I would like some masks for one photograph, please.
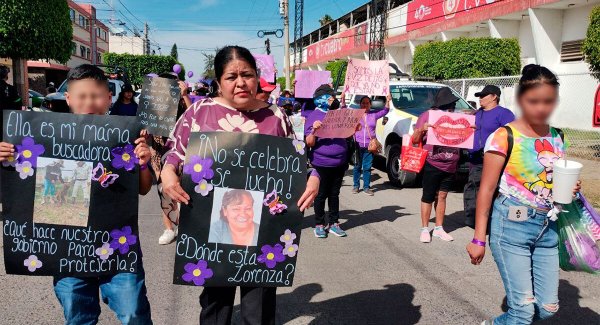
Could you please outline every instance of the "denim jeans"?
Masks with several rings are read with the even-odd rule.
[[[122,324],[152,324],[150,306],[146,294],[146,289],[143,270],[136,274],[132,273],[119,273],[115,275],[90,278],[83,278],[67,277],[54,279],[54,287],[55,293],[63,308],[66,325],[79,325],[96,324],[101,311],[99,297],[99,290],[103,300],[116,314]]]
[[[363,178],[364,188],[366,190],[370,188],[371,170],[372,165],[373,161],[373,154],[369,152],[367,148],[358,147],[360,161],[356,162],[354,166],[353,174],[354,188],[359,189],[360,187],[360,181],[361,173]]]
[[[55,186],[53,182],[52,184],[52,181],[48,179],[45,179],[44,181],[44,185],[43,196],[49,196],[47,195],[53,196],[56,194],[55,191]]]
[[[504,196],[500,196],[495,200],[492,218],[490,236],[490,247],[504,284],[507,299],[508,311],[494,319],[494,325],[530,324],[535,320],[545,319],[554,315],[558,309],[559,258],[558,253],[558,234],[556,222],[550,220],[547,216],[547,212],[528,208],[527,213],[528,219],[524,221],[517,221],[509,220],[509,207],[523,205]]]

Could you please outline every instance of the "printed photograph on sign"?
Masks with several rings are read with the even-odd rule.
[[[214,196],[211,218],[208,243],[228,244],[244,246],[256,246],[257,244],[261,220],[262,204],[264,196],[264,192],[252,191],[241,189],[214,188]]]
[[[90,179],[92,168],[92,162],[68,160],[40,157],[37,163],[34,210],[33,223],[54,224],[85,227],[88,223],[91,184]]]
[[[429,112],[429,123],[431,126],[428,131],[427,138],[427,144],[459,148],[472,149],[473,147],[475,129],[471,127],[475,125],[475,116],[457,113],[452,113],[433,110]]]

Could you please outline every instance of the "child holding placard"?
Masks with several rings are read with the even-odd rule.
[[[146,296],[145,275],[140,261],[137,273],[120,273],[112,275],[88,278],[64,277],[54,279],[54,291],[63,308],[66,324],[97,324],[100,313],[100,306],[99,291],[102,295],[102,298],[116,314],[118,319],[125,324],[152,324],[149,301]],[[71,70],[67,76],[68,90],[65,94],[67,103],[74,114],[84,114],[105,115],[111,104],[111,95],[108,85],[108,81],[103,71],[96,66],[85,64]],[[143,136],[135,140],[136,147],[134,153],[139,159],[140,166],[146,166],[150,158],[150,152]],[[143,195],[149,192],[152,184],[152,177],[148,169],[141,168],[139,180],[139,193]],[[0,147],[0,161],[4,161],[15,154],[15,150],[12,144],[1,142]],[[131,207],[137,211],[137,207]]]
[[[477,199],[475,235],[467,249],[473,264],[479,265],[485,255],[486,235],[490,210],[493,205],[490,235],[490,247],[504,284],[506,292],[508,311],[492,320],[483,321],[483,325],[526,324],[553,316],[558,310],[559,261],[557,221],[552,198],[554,161],[564,156],[565,144],[559,131],[549,126],[548,121],[557,105],[559,97],[559,83],[556,76],[548,69],[542,66],[531,64],[524,67],[517,91],[517,98],[522,114],[520,118],[499,129],[488,138],[485,146],[484,163],[481,184]],[[580,184],[576,184],[574,194],[580,190]]]

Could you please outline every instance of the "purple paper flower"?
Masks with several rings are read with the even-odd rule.
[[[109,243],[104,243],[103,245],[95,250],[96,255],[98,255],[100,259],[105,260],[106,260],[110,257],[109,256],[113,254],[114,250],[115,249],[111,248]]]
[[[26,259],[25,259],[23,264],[27,267],[30,272],[34,272],[35,271],[43,266],[43,263],[38,259],[36,255],[31,255]]]
[[[282,253],[287,256],[292,257],[296,256],[298,249],[298,245],[296,244],[286,244],[285,248],[284,248]]]
[[[207,266],[207,262],[203,260],[199,260],[197,264],[191,263],[187,263],[184,267],[186,273],[182,277],[183,280],[187,282],[193,282],[197,286],[202,286],[205,282],[205,280],[213,276],[213,271]]]
[[[293,145],[297,153],[302,154],[306,153],[305,152],[305,145],[304,141],[299,140],[295,139],[292,142]]]
[[[194,183],[200,183],[202,179],[212,179],[214,176],[214,172],[212,168],[213,160],[209,158],[202,159],[202,158],[196,155],[192,155],[188,163],[184,165],[183,172],[190,175]]]
[[[126,254],[129,250],[129,246],[137,243],[137,235],[132,234],[132,230],[130,226],[126,226],[121,229],[115,229],[110,232],[110,234],[113,239],[110,243],[110,248],[114,249],[118,249],[121,254]]]
[[[32,166],[31,162],[27,161],[22,162],[24,163],[16,163],[16,171],[19,172],[19,175],[21,179],[25,179],[30,176],[32,176],[34,172],[34,168]]]
[[[213,185],[209,183],[204,179],[202,179],[195,187],[195,192],[201,194],[202,196],[206,196],[210,193],[209,192],[213,190]]]
[[[19,154],[15,152],[13,156],[7,157],[7,159],[2,162],[2,166],[5,167],[16,167],[16,165],[18,162]]]
[[[270,269],[275,268],[276,264],[285,260],[285,257],[282,252],[284,248],[279,244],[273,246],[265,245],[261,247],[262,254],[258,256],[257,261],[266,265]]]
[[[293,242],[297,237],[295,233],[291,232],[291,230],[290,229],[286,229],[284,233],[280,238],[280,241],[288,245],[292,244]]]
[[[135,165],[139,163],[139,159],[136,156],[134,152],[135,147],[129,143],[123,147],[116,147],[111,150],[111,152],[114,158],[111,163],[114,168],[119,169],[123,168],[128,171],[134,170]]]
[[[41,145],[35,143],[33,138],[29,137],[24,137],[21,145],[16,145],[16,150],[19,154],[19,162],[23,163],[26,161],[30,162],[33,167],[37,167],[37,159],[43,152],[44,154],[45,148]]]

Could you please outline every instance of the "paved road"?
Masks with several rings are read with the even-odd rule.
[[[350,237],[318,239],[312,235],[312,210],[307,213],[302,234],[302,245],[294,287],[278,289],[278,324],[478,324],[484,319],[500,313],[504,294],[501,282],[490,252],[479,268],[470,264],[464,248],[472,236],[472,229],[462,227],[462,194],[450,194],[446,228],[456,239],[451,243],[435,241],[430,244],[418,243],[420,189],[394,189],[384,183],[385,175],[378,171],[374,177],[374,188],[378,191],[374,197],[351,193],[351,177],[347,177],[341,195],[341,216]],[[162,231],[156,195],[152,194],[140,200],[140,225],[149,295],[155,324],[197,324],[199,311],[198,298],[201,288],[171,285],[174,245],[160,246],[155,242]],[[4,275],[4,266],[0,264],[0,324],[60,324],[62,320],[61,310],[52,290],[52,278],[45,278]],[[558,314],[549,324],[600,324],[600,278],[584,274],[562,272],[560,286],[561,307]],[[104,306],[100,324],[118,324],[109,309]]]

